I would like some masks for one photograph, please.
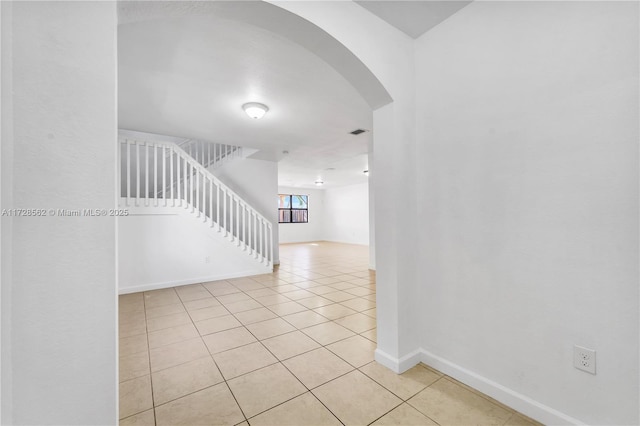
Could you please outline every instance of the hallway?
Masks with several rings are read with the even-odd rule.
[[[398,376],[373,361],[376,337],[375,273],[368,270],[368,247],[318,241],[314,243],[282,245],[280,249],[281,266],[273,274],[211,282],[120,296],[120,425],[196,425],[200,424],[303,425],[334,425],[347,424],[406,425],[453,424],[530,425],[535,424],[512,410],[442,374],[421,364]]]

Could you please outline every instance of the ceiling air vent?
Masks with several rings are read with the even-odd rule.
[[[353,135],[358,135],[367,131],[363,129],[357,129],[355,130],[351,132],[349,132]]]

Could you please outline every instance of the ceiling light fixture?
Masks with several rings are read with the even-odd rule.
[[[263,117],[269,109],[266,105],[259,103],[252,102],[250,103],[245,103],[242,107],[248,116],[253,119],[259,119]]]
[[[315,185],[317,186],[321,186],[325,183],[321,180],[317,180],[316,182],[315,180]]]

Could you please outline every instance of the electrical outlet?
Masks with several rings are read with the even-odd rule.
[[[592,374],[596,375],[596,351],[594,350],[575,345],[574,346],[574,367]]]
[[[205,258],[205,263],[208,264],[211,262],[211,258],[212,257],[208,256],[206,257]]]

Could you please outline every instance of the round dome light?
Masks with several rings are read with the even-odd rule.
[[[244,110],[249,117],[253,119],[259,119],[263,117],[269,109],[266,105],[259,103],[255,103],[247,103],[242,106]]]

